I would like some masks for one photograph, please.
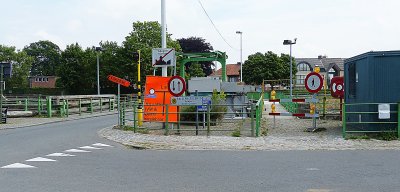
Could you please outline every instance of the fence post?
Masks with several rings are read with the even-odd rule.
[[[79,104],[78,102],[79,106],[79,115],[83,114],[82,113],[82,108],[81,99],[79,99]]]
[[[111,101],[111,97],[109,97],[108,101],[109,99],[109,113],[111,110],[111,106],[112,108],[111,104],[112,106]]]
[[[93,111],[93,100],[94,99],[90,98],[90,112],[92,115]]]
[[[126,102],[125,100],[122,106],[123,109],[122,114],[122,125],[125,126],[126,122],[125,113],[126,115]]]
[[[343,124],[342,135],[344,139],[346,136],[346,109],[345,102],[343,102],[342,107],[342,122]]]
[[[137,126],[136,118],[136,114],[137,116],[136,111],[136,105],[137,104],[133,103],[133,125],[134,123],[133,130],[135,134],[136,132],[136,124]]]
[[[100,101],[100,112],[104,111],[102,109],[102,98],[100,96],[99,100],[100,99],[99,103]]]
[[[66,103],[66,116],[69,117],[69,101],[67,98]]]
[[[41,115],[41,95],[39,95],[38,98],[38,115]]]
[[[324,119],[326,115],[326,99],[328,98],[324,97],[323,100],[323,115]]]
[[[24,110],[27,111],[28,111],[28,99],[26,97],[25,101],[25,105]]]
[[[256,137],[259,137],[260,120],[260,114],[259,110],[260,112],[260,108],[257,104],[256,106],[256,131],[255,129],[256,133]]]
[[[398,124],[397,128],[398,140],[400,140],[400,101],[398,104],[398,112],[397,110],[398,119],[397,124]]]
[[[51,96],[48,96],[46,99],[47,114],[47,115],[50,119],[52,116],[52,108],[51,103],[52,105],[52,100]]]
[[[255,136],[254,133],[255,135],[254,122],[254,104],[252,104],[251,107],[250,115],[251,117],[251,136],[255,137],[253,136]]]
[[[207,104],[207,136],[210,136],[210,125],[211,117],[210,119],[211,114],[210,116],[210,111],[211,107],[210,104]]]
[[[168,135],[169,133],[169,128],[168,117],[169,115],[168,110],[169,112],[168,108],[168,104],[165,105],[166,109],[165,108],[166,112],[166,116],[165,129],[165,135]]]

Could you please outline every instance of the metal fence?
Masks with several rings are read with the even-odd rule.
[[[342,134],[345,139],[347,133],[379,133],[386,132],[397,133],[397,137],[400,138],[400,103],[353,103],[349,104],[343,103],[343,129]],[[378,104],[389,104],[390,108],[390,118],[386,119],[378,119]]]
[[[121,126],[131,129],[135,132],[148,133],[163,135],[168,135],[172,134],[179,135],[218,135],[241,136],[252,136],[256,137],[260,136],[261,123],[263,104],[263,96],[254,102],[243,105],[235,105],[219,104],[203,105],[202,109],[207,109],[204,111],[197,111],[197,106],[193,105],[177,106],[173,105],[140,105],[136,102],[124,101],[121,105],[121,109],[119,112]],[[139,116],[158,116],[162,118],[149,120],[150,119],[145,117],[143,121],[138,119]],[[238,113],[232,110],[228,110],[229,107],[240,108],[246,109]],[[149,107],[163,108],[160,110],[146,110],[142,111],[142,108],[149,109]]]

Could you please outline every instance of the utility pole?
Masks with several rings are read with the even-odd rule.
[[[162,38],[161,44],[163,49],[167,48],[166,41],[166,9],[165,0],[161,0],[161,40]],[[163,77],[167,77],[167,66],[163,66],[162,69],[162,75]]]

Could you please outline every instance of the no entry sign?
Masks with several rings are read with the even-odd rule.
[[[305,79],[305,88],[311,93],[315,93],[319,92],[322,88],[323,84],[323,80],[321,75],[315,72],[312,72],[308,74]]]
[[[168,86],[168,90],[173,96],[178,97],[182,95],[185,91],[186,89],[186,85],[185,81],[182,77],[178,76],[173,76],[169,81]]]

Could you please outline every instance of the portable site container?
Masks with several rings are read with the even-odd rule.
[[[400,51],[382,51],[378,52],[368,52],[345,60],[344,63],[345,95],[346,110],[347,114],[345,120],[349,123],[348,130],[371,131],[382,131],[395,130],[397,126],[397,120],[398,102],[400,102]],[[390,119],[379,119],[378,103],[390,104]],[[362,113],[350,113],[352,112],[364,112]],[[361,103],[370,103],[368,104],[359,104]],[[378,122],[385,122],[383,123],[376,123]]]

